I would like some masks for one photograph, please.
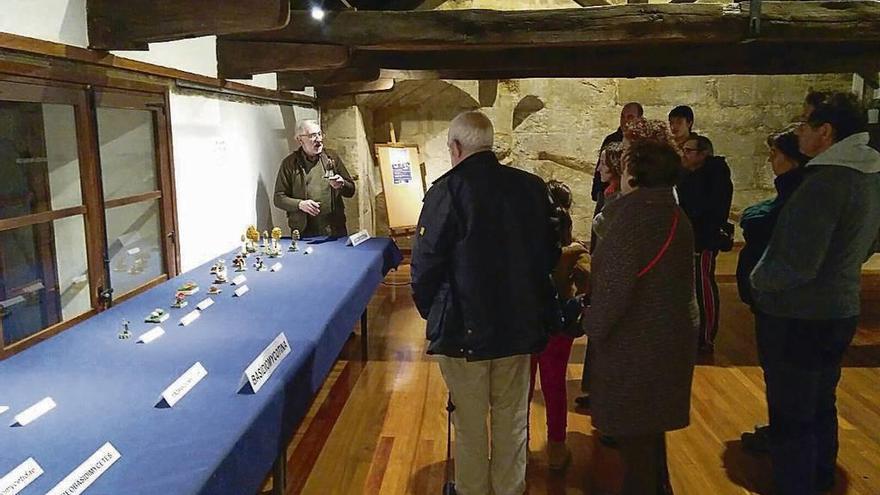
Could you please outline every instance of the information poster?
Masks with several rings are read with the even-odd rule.
[[[418,147],[414,145],[392,144],[381,144],[376,146],[376,152],[380,168],[389,223],[389,227],[394,230],[404,230],[414,228],[417,224],[425,192],[425,188],[421,170],[421,164]]]

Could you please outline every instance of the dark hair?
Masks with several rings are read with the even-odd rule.
[[[672,187],[677,183],[683,172],[680,155],[668,144],[651,141],[638,141],[631,144],[625,153],[624,160],[627,171],[631,177],[629,185],[633,187]]]
[[[679,105],[674,108],[670,111],[668,115],[668,119],[670,120],[675,117],[683,117],[692,125],[695,119],[693,110],[691,107],[684,105]]]
[[[690,141],[695,141],[698,151],[708,151],[709,156],[714,156],[714,149],[713,144],[710,139],[702,135],[693,135],[687,139]]]
[[[860,132],[865,132],[867,128],[867,117],[855,95],[851,93],[836,92],[831,94],[822,102],[815,106],[813,111],[807,118],[807,122],[811,127],[816,128],[824,124],[829,124],[834,131],[834,143]]]
[[[559,221],[560,241],[563,246],[567,246],[573,242],[573,236],[572,232],[573,222],[570,214],[570,210],[572,205],[572,193],[570,188],[563,182],[554,179],[547,182],[547,186],[554,209],[555,216]]]
[[[630,106],[635,106],[637,110],[638,116],[640,117],[644,115],[644,110],[642,105],[638,102],[633,101],[626,103],[623,107],[623,109]]]
[[[788,158],[796,162],[798,168],[803,166],[811,159],[799,151],[798,137],[795,132],[797,125],[791,125],[780,131],[769,135],[766,142],[768,147],[775,148]]]
[[[811,87],[805,98],[805,103],[815,108],[815,107],[824,102],[825,102],[829,95],[829,92],[823,91],[814,91]]]

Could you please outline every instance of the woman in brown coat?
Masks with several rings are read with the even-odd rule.
[[[615,437],[625,464],[624,495],[671,494],[666,463],[665,432],[686,427],[689,423],[690,394],[696,351],[698,315],[694,298],[693,233],[687,218],[675,202],[672,189],[680,173],[680,158],[668,144],[651,141],[634,142],[625,152],[622,185],[623,196],[615,202],[616,212],[593,256],[591,306],[585,310],[583,324],[590,341],[592,355],[585,372],[590,374],[593,425],[604,434]]]

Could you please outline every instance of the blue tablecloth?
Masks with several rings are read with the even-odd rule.
[[[210,263],[165,283],[88,320],[43,343],[0,362],[0,404],[12,408],[0,416],[0,477],[32,456],[46,472],[21,494],[44,494],[108,440],[123,457],[87,490],[87,495],[255,494],[280,450],[291,437],[383,276],[400,262],[400,252],[389,239],[372,239],[356,247],[345,247],[344,239],[313,245],[314,253],[303,256],[304,242],[300,240],[300,251],[265,261],[268,267],[278,261],[284,266],[278,273],[254,271],[252,255],[248,260],[247,283],[250,291],[241,298],[233,298],[233,286],[224,285],[222,294],[211,296],[216,302],[188,327],[178,326],[178,320],[206,296],[213,277],[209,272]],[[257,395],[238,392],[244,368],[283,330],[293,350]],[[162,391],[198,360],[209,374],[173,408],[155,408]],[[58,407],[26,427],[11,427],[13,416],[48,395],[56,401]],[[136,344],[137,336],[156,325],[142,322],[154,307],[171,311],[171,318],[161,325],[168,333],[150,344]],[[190,279],[202,287],[184,309],[169,309],[177,286]],[[133,336],[129,341],[116,338],[123,319],[130,319]],[[231,255],[225,255],[230,281],[235,275]]]

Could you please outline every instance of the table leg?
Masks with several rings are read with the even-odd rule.
[[[285,449],[282,450],[275,462],[273,469],[273,486],[272,495],[284,495],[286,483],[286,460]]]
[[[367,309],[365,308],[361,316],[361,334],[362,360],[367,362],[368,358],[368,318]]]

